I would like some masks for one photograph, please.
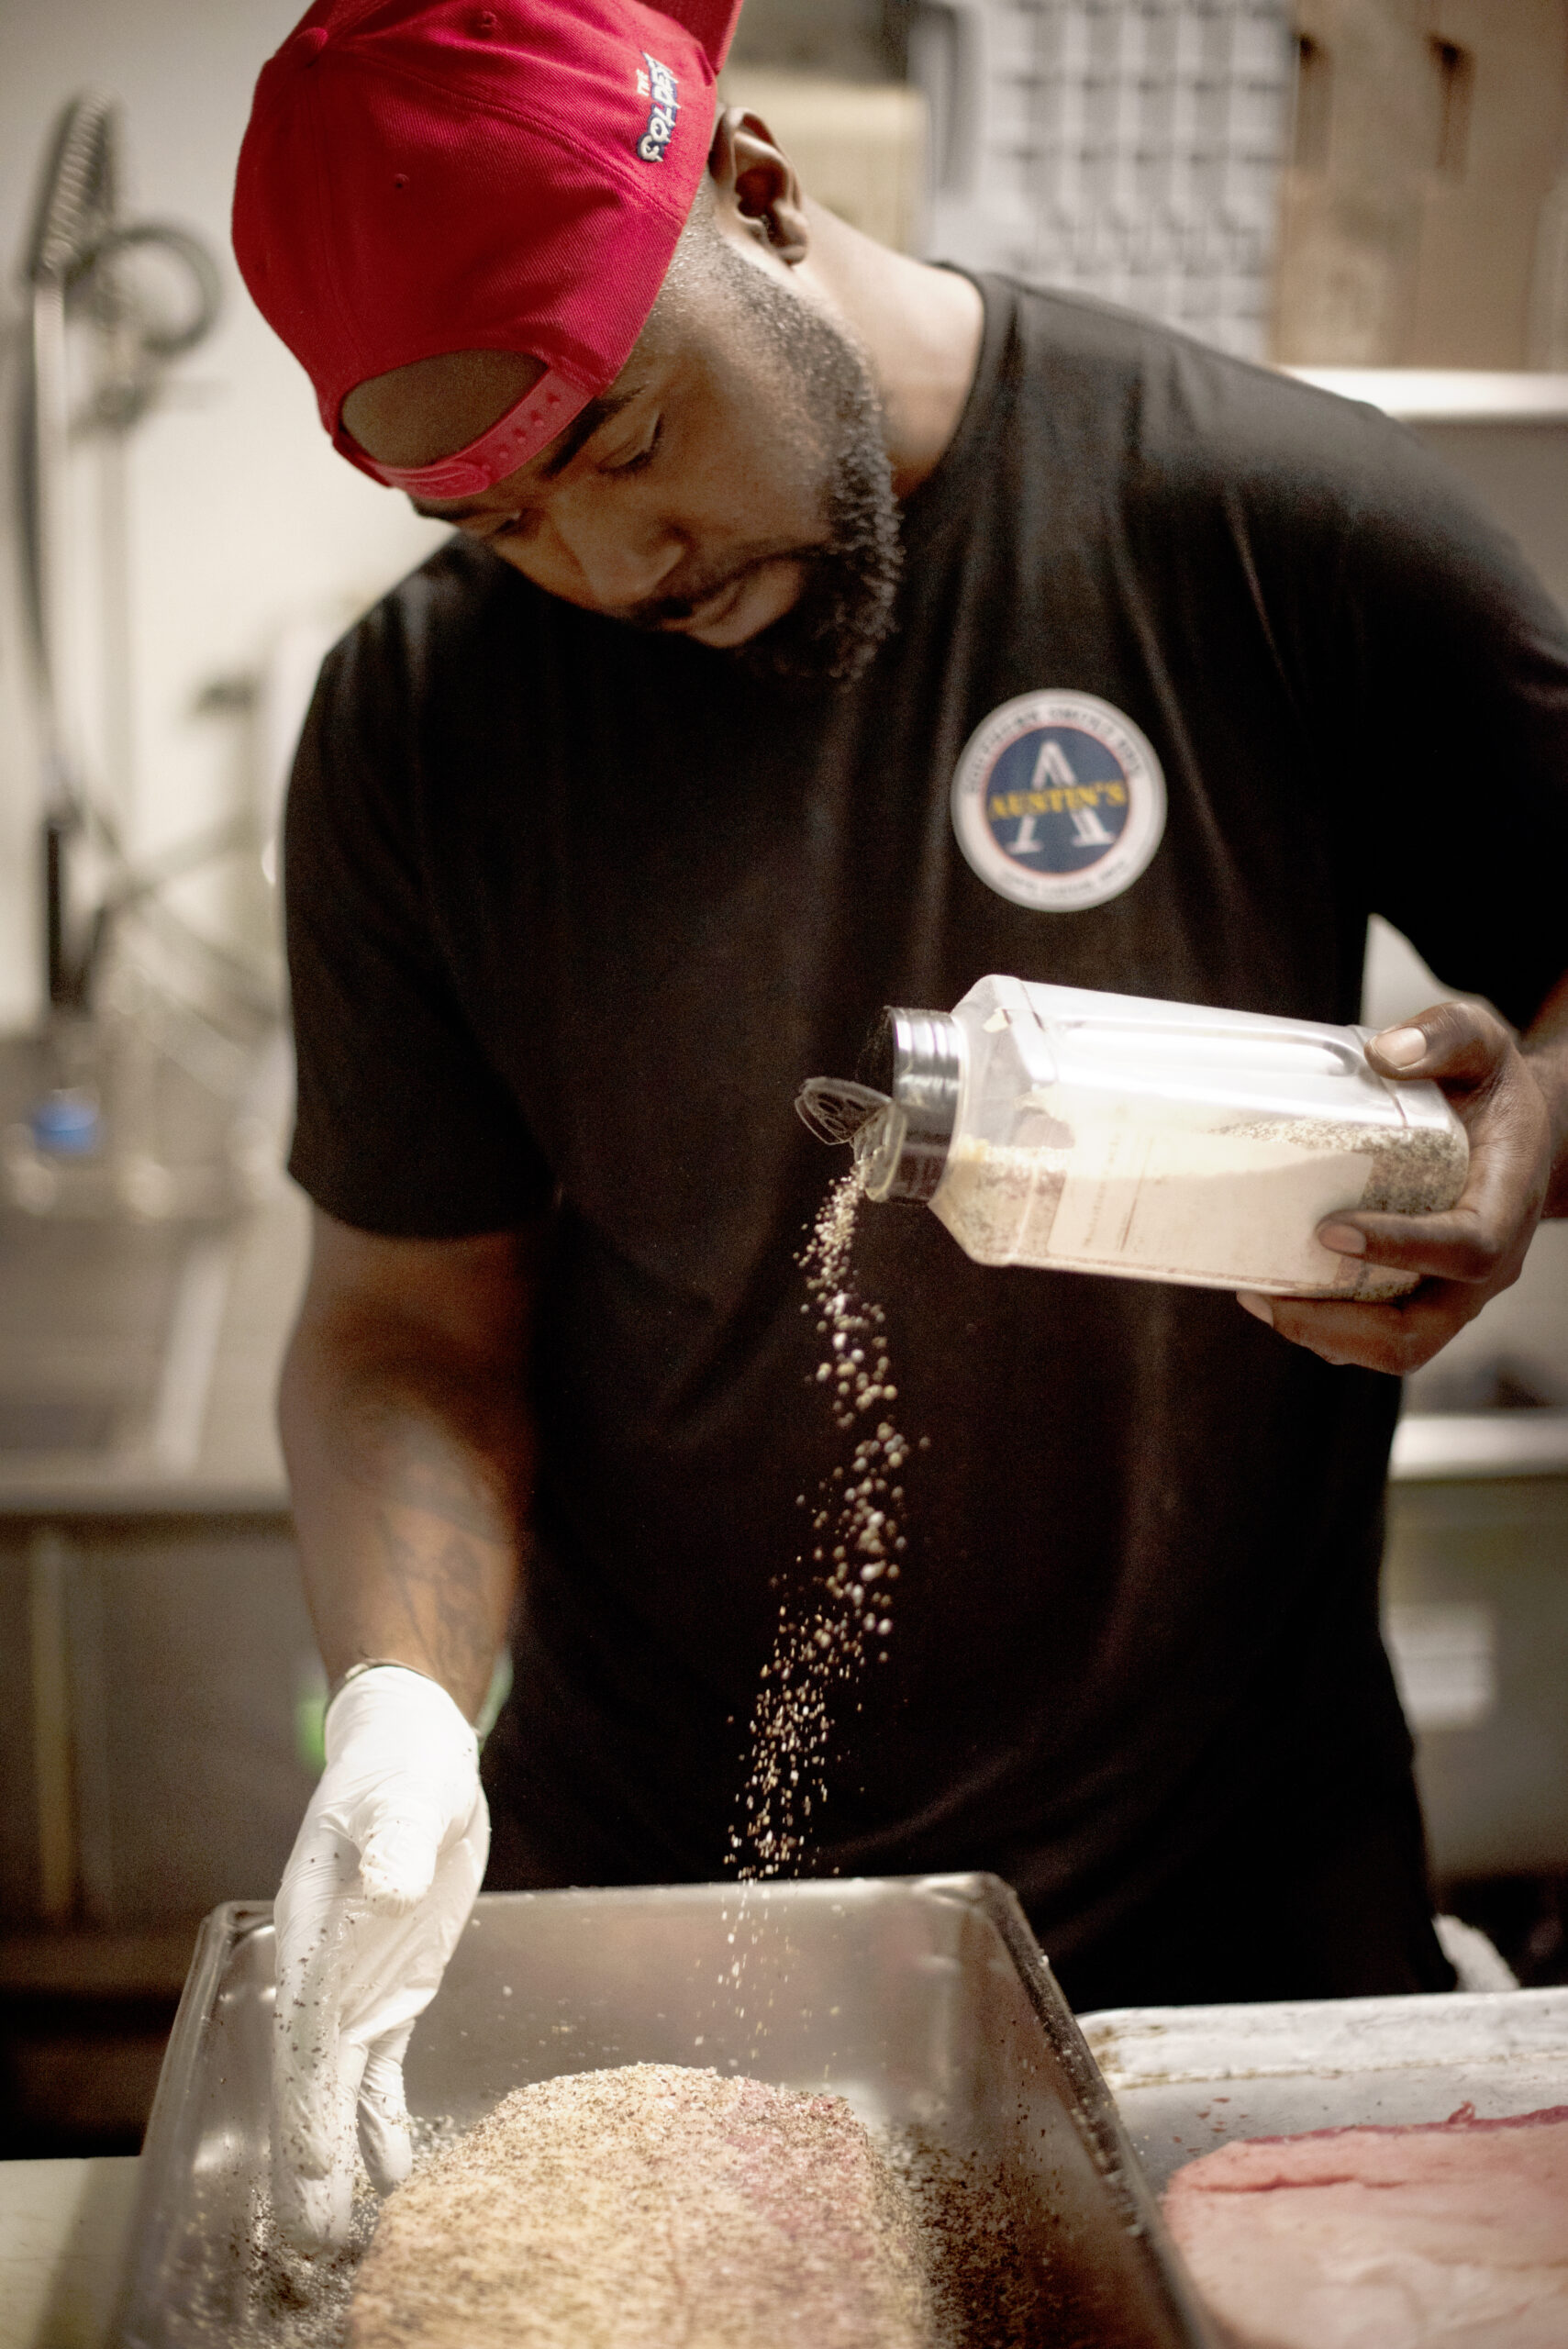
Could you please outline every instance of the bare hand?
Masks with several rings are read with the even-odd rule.
[[[1318,1239],[1335,1252],[1424,1275],[1407,1297],[1384,1304],[1240,1295],[1240,1302],[1286,1338],[1336,1364],[1353,1364],[1399,1375],[1421,1368],[1493,1297],[1517,1280],[1547,1197],[1552,1169],[1552,1130],[1546,1099],[1511,1030],[1494,1013],[1474,1003],[1447,1001],[1384,1033],[1368,1046],[1368,1059],[1378,1073],[1394,1078],[1438,1081],[1465,1127],[1470,1143],[1469,1171],[1462,1195],[1451,1209],[1427,1215],[1341,1212],[1318,1228]]]

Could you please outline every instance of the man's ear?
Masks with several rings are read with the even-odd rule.
[[[810,244],[810,230],[799,182],[794,167],[761,117],[751,110],[726,106],[717,117],[708,164],[722,225],[733,224],[779,259],[793,265],[806,259]]]

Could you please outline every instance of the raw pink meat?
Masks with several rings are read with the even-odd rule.
[[[1206,2302],[1238,2349],[1568,2349],[1568,2106],[1485,2121],[1467,2104],[1445,2121],[1408,2127],[1367,2126],[1230,2143],[1179,2169],[1165,2190],[1165,2217]]]

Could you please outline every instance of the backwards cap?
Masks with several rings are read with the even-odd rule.
[[[323,423],[343,455],[383,482],[439,498],[472,495],[500,481],[544,447],[620,373],[654,302],[707,163],[716,86],[740,0],[319,0],[262,70],[240,155],[232,222],[237,260],[257,306],[312,377]],[[519,403],[466,448],[431,465],[399,468],[373,462],[341,425],[341,404],[356,384],[415,362],[470,348],[532,355],[546,371]]]

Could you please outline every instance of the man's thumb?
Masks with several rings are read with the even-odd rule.
[[[401,2062],[413,2026],[405,2024],[369,2052],[361,2086],[358,2113],[359,2141],[368,2175],[377,2193],[384,2195],[408,2176],[412,2165],[412,2145]]]
[[[349,2239],[352,2189],[355,2110],[362,2056],[351,2047],[342,2047],[336,2061],[317,2048],[315,2062],[305,2066],[286,2054],[274,2076],[272,2170],[274,2219],[284,2238],[306,2252],[342,2247]]]

